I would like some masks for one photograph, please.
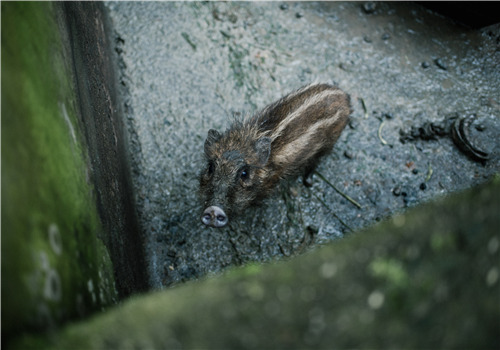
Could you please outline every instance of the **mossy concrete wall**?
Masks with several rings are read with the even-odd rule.
[[[119,104],[114,91],[114,72],[106,34],[107,24],[101,3],[1,2],[1,102],[2,220],[1,224],[2,286],[2,344],[21,332],[44,330],[104,308],[120,298],[145,288],[140,239],[129,193],[125,144],[121,124]]]
[[[370,229],[286,262],[264,265],[252,265],[231,271],[220,277],[186,284],[169,290],[134,298],[123,305],[97,317],[68,327],[50,337],[26,337],[15,344],[18,349],[307,349],[497,349],[500,343],[500,258],[500,177],[495,182],[413,210]]]

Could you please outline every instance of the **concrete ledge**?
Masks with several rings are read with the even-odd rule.
[[[498,176],[493,183],[417,208],[370,229],[287,262],[264,265],[253,265],[233,270],[221,277],[187,284],[170,290],[133,298],[117,308],[88,321],[69,326],[48,338],[29,337],[21,340],[12,348],[27,349],[133,349],[175,348],[238,349],[263,348],[267,349],[398,348],[458,348],[493,349],[499,344],[498,328],[500,324],[499,234],[500,182]]]

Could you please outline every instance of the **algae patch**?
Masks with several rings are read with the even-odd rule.
[[[65,320],[81,316],[113,302],[117,298],[112,267],[107,251],[99,237],[102,230],[95,204],[93,185],[89,182],[86,150],[79,132],[77,103],[67,52],[62,44],[56,3],[6,3],[2,5],[2,104],[1,108],[2,120],[2,298],[3,336],[9,337],[20,330],[41,329],[57,325]],[[89,280],[94,282],[94,294],[86,288]]]

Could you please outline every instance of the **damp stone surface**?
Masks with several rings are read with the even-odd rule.
[[[144,235],[149,286],[160,288],[254,261],[266,261],[297,255],[314,246],[338,239],[425,202],[484,182],[500,169],[498,149],[500,78],[499,25],[471,30],[414,3],[300,2],[194,2],[106,2],[114,29],[115,47],[121,67],[120,79],[130,140],[133,180],[140,225]],[[311,82],[336,83],[350,95],[353,109],[352,120],[329,155],[320,164],[311,189],[303,187],[300,179],[282,185],[262,207],[249,210],[226,228],[218,230],[204,227],[200,221],[202,205],[197,195],[199,171],[204,167],[203,145],[209,129],[225,130],[235,118],[252,114],[287,93]],[[474,160],[447,135],[403,142],[400,135],[427,124],[439,124],[456,114],[459,119],[474,115],[476,119],[467,133],[473,149],[487,150],[490,158],[484,162]],[[343,197],[340,192],[352,198],[360,207]]]

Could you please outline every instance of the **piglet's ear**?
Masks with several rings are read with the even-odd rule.
[[[204,150],[207,155],[209,155],[211,146],[221,138],[222,136],[218,131],[214,129],[210,129],[208,132],[207,138],[204,145]]]
[[[271,138],[267,137],[263,137],[259,139],[258,139],[255,144],[255,150],[257,154],[257,158],[259,163],[259,166],[264,166],[268,161],[271,151]]]

